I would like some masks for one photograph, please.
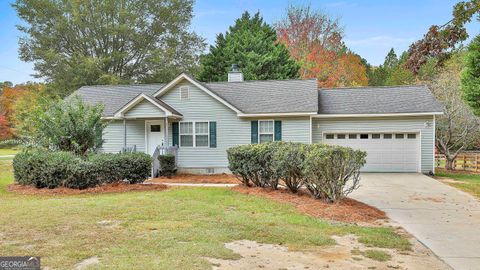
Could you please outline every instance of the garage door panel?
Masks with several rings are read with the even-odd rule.
[[[407,136],[412,133],[381,133],[381,137],[372,138],[372,134],[368,134],[368,139],[360,139],[360,133],[356,133],[358,138],[350,140],[348,134],[356,134],[349,132],[344,133],[332,133],[334,138],[327,139],[325,133],[324,138],[324,142],[328,144],[335,145],[346,146],[355,149],[362,150],[367,152],[366,164],[362,169],[362,171],[377,172],[417,172],[419,168],[420,137],[419,134]],[[347,134],[345,139],[338,139],[338,134]],[[388,135],[384,139],[384,134],[392,134],[392,135],[390,140]]]

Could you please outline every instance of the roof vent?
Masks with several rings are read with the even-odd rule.
[[[232,64],[232,68],[230,72],[228,74],[228,82],[240,82],[244,81],[243,76],[243,74],[239,69],[237,64]]]

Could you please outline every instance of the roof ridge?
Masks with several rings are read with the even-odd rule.
[[[423,87],[427,87],[428,89],[428,85],[424,84],[420,84],[418,85],[401,85],[383,86],[368,86],[350,87],[343,87],[325,88],[318,88],[319,92],[321,90],[334,90],[351,89],[353,90],[369,88],[372,89],[392,88],[404,88]]]
[[[262,80],[256,80],[240,81],[230,82],[226,81],[212,82],[214,81],[208,82],[203,82],[201,83],[208,84],[235,84],[246,83],[265,82],[279,82],[298,81],[314,81],[317,79],[313,78],[311,79],[280,79]]]

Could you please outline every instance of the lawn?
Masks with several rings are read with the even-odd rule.
[[[441,171],[443,172],[438,172],[437,171],[436,176],[449,178],[453,180],[458,181],[458,183],[454,182],[448,182],[448,184],[463,190],[476,196],[480,198],[480,174],[467,174],[469,173],[463,174],[458,172],[452,173],[445,172]]]
[[[0,156],[9,155],[14,155],[20,151],[18,148],[0,148]]]
[[[0,255],[33,255],[42,257],[42,265],[54,268],[69,269],[82,260],[96,256],[100,259],[101,263],[98,268],[130,269],[134,266],[139,269],[208,269],[212,266],[203,257],[212,257],[230,259],[239,258],[236,254],[224,247],[224,243],[242,239],[253,240],[264,243],[281,244],[297,249],[335,244],[330,236],[335,235],[356,234],[361,242],[373,247],[382,247],[406,250],[410,248],[409,240],[397,234],[390,228],[372,228],[346,224],[332,223],[300,214],[293,207],[258,197],[239,193],[228,189],[218,188],[174,188],[164,191],[135,192],[115,194],[65,196],[54,197],[18,195],[5,191],[6,186],[13,181],[10,161],[2,160],[0,166]]]

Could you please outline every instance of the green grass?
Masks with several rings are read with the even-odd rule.
[[[362,255],[370,259],[382,262],[388,261],[391,259],[391,255],[384,251],[380,250],[366,250]]]
[[[446,177],[458,181],[458,183],[453,182],[447,183],[450,185],[465,191],[474,195],[480,198],[480,174],[466,174],[454,173],[442,172],[438,172],[436,175],[440,177]]]
[[[393,248],[400,250],[408,250],[410,245],[407,239],[397,234],[390,228],[380,228],[362,227],[356,225],[332,223],[300,214],[293,207],[254,196],[241,194],[228,189],[214,188],[180,188],[154,192],[134,192],[118,194],[63,196],[52,197],[19,195],[6,192],[5,187],[13,181],[10,161],[0,161],[0,248],[2,256],[23,254],[41,256],[43,265],[53,268],[70,269],[77,263],[92,256],[99,256],[101,263],[100,268],[130,269],[134,266],[139,269],[208,269],[212,266],[203,257],[212,257],[228,259],[235,259],[239,256],[224,247],[224,243],[242,239],[254,240],[259,242],[286,245],[293,249],[298,249],[335,244],[330,236],[335,235],[355,234],[359,237],[359,241],[371,247]],[[107,226],[98,222],[107,221]]]
[[[0,148],[0,156],[7,155],[14,155],[20,151],[18,148]]]

